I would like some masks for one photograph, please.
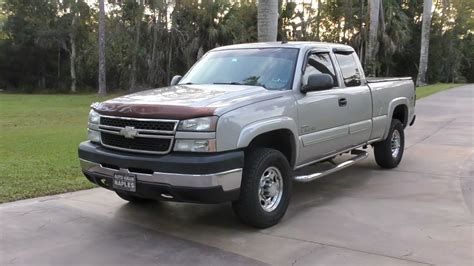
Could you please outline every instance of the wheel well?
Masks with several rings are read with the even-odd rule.
[[[287,159],[291,167],[293,167],[295,162],[296,156],[296,146],[293,133],[287,129],[280,129],[264,133],[254,138],[248,146],[247,149],[258,147],[262,147],[271,148],[275,149],[281,152]]]
[[[401,121],[404,127],[406,127],[408,122],[408,111],[406,106],[404,105],[398,105],[394,110],[393,112],[392,119],[397,119]]]

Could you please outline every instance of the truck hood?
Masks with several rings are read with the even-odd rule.
[[[179,119],[179,120],[206,116],[219,115],[233,109],[246,105],[279,97],[281,96],[282,91],[271,91],[259,86],[237,85],[179,85],[149,90],[131,94],[113,99],[93,105],[92,108],[101,114],[105,115],[129,117],[146,118]]]

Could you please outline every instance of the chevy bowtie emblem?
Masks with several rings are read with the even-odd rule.
[[[126,138],[132,139],[136,137],[138,134],[138,129],[137,131],[134,127],[126,126],[126,127],[120,130],[119,134],[125,137]]]

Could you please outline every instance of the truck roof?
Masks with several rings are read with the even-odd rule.
[[[213,49],[213,51],[233,49],[267,48],[291,48],[304,49],[302,50],[313,48],[320,48],[330,50],[335,49],[349,51],[355,51],[351,46],[340,44],[321,42],[297,41],[299,42],[267,42],[251,43],[239,44],[224,46]]]

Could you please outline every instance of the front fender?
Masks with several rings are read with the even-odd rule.
[[[264,133],[276,130],[286,129],[291,131],[294,138],[295,144],[297,144],[297,139],[298,133],[296,123],[292,118],[286,117],[276,117],[278,118],[273,118],[266,120],[257,121],[246,126],[242,130],[238,140],[237,147],[239,148],[243,148],[247,147],[254,138]],[[295,145],[297,149],[298,145]]]

